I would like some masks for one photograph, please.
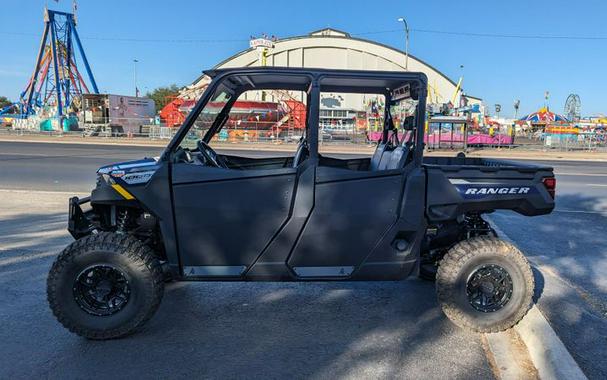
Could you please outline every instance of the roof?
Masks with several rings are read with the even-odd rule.
[[[314,39],[332,38],[357,41],[375,45],[385,49],[387,49],[400,54],[404,54],[403,51],[387,45],[374,41],[356,37],[352,37],[349,33],[332,28],[324,28],[310,32],[308,35],[295,36],[279,39],[273,42],[276,44],[295,40]],[[431,65],[424,61],[409,53],[409,57],[414,60],[427,67],[453,86],[456,87],[457,83]],[[237,53],[220,62],[214,67],[215,69],[240,56],[248,53],[254,50],[254,48],[248,48]],[[467,98],[478,101],[482,101],[482,98],[466,95]],[[198,83],[204,75],[203,74],[193,82]]]
[[[429,124],[430,123],[450,123],[455,124],[466,123],[466,124],[471,122],[471,120],[469,120],[465,117],[453,116],[433,116],[428,119]]]
[[[523,121],[529,121],[533,123],[537,123],[541,124],[543,123],[558,122],[568,122],[568,120],[563,116],[550,111],[547,107],[543,107],[538,111],[525,116],[518,120]]]
[[[408,83],[419,83],[425,88],[427,81],[426,74],[419,72],[382,71],[347,70],[311,68],[279,67],[255,67],[215,69],[206,71],[204,73],[212,78],[227,75],[233,75],[233,84],[238,87],[245,87],[269,89],[275,88],[306,91],[309,85],[310,77],[324,77],[321,81],[322,90],[330,92],[375,93],[384,93],[388,89],[393,89]]]
[[[301,39],[328,38],[334,38],[347,39],[377,45],[396,52],[404,54],[403,51],[379,42],[351,36],[350,34],[336,29],[327,28],[314,31],[307,35],[289,37],[276,40],[274,43],[276,44],[289,41]],[[409,58],[414,59],[438,73],[456,87],[457,83],[431,65],[424,61],[409,53]],[[214,68],[219,67],[241,55],[245,54],[251,51],[255,50],[255,48],[248,48],[229,57],[218,63]],[[201,79],[199,77],[195,82]]]
[[[350,34],[344,31],[332,28],[324,28],[322,29],[316,30],[309,33],[309,36],[338,36],[351,38]]]

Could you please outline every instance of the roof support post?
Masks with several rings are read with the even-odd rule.
[[[307,137],[310,154],[311,159],[316,160],[318,159],[318,140],[319,118],[320,96],[320,80],[318,76],[314,76],[310,85],[308,92],[308,109],[309,107],[308,115],[306,119],[307,123]]]

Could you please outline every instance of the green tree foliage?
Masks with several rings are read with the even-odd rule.
[[[178,95],[180,89],[177,85],[173,84],[166,87],[160,87],[155,89],[151,92],[146,93],[146,97],[153,99],[155,103],[156,107],[156,112],[160,111],[165,105],[171,101]]]
[[[1,109],[11,104],[13,103],[6,97],[2,96],[0,96],[0,97],[0,109]]]

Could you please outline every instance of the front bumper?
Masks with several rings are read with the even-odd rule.
[[[73,237],[77,239],[90,234],[95,228],[92,223],[90,218],[92,215],[93,210],[83,211],[81,205],[83,205],[90,202],[90,196],[82,198],[75,197],[69,198],[68,225],[68,230]]]

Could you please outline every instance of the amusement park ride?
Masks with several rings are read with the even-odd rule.
[[[96,83],[76,28],[77,23],[75,14],[45,9],[44,14],[44,21],[45,25],[33,73],[24,90],[20,95],[19,101],[1,110],[0,114],[17,111],[14,117],[23,119],[43,113],[45,117],[55,117],[61,119],[79,108],[80,95],[90,93],[99,94],[98,88]],[[78,68],[79,61],[76,53],[78,53],[85,70],[88,81],[88,86],[84,76]]]
[[[570,94],[567,98],[565,103],[564,110],[564,114],[570,122],[574,122],[579,121],[581,117],[581,101],[579,95],[575,94]]]
[[[301,135],[301,131],[305,128],[306,107],[301,98],[294,96],[291,92],[283,90],[263,90],[256,93],[255,99],[238,98],[231,111],[227,125],[228,129],[245,129],[265,130],[267,135]],[[160,111],[159,116],[167,127],[178,127],[183,123],[195,104],[210,83],[210,78],[205,76],[194,85],[184,87],[177,96],[172,98]],[[270,37],[264,34],[261,38],[251,37],[250,47],[258,51],[259,66],[267,66],[267,58],[270,50],[273,46],[276,39],[274,36]]]

